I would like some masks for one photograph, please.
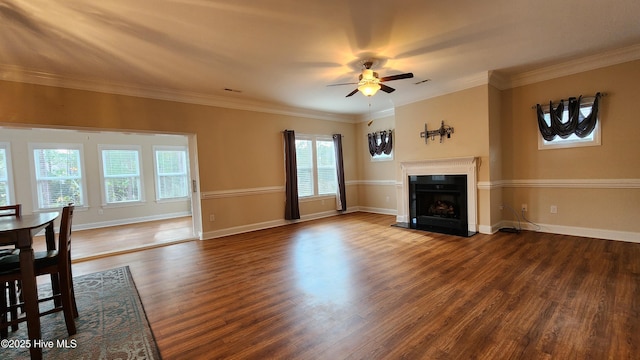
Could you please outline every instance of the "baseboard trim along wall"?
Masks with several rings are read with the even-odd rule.
[[[122,219],[107,221],[73,225],[73,230],[84,230],[102,228],[125,225],[147,222],[171,219],[182,217],[191,216],[191,212],[179,212],[177,213],[172,213],[157,215],[153,215],[141,217]]]
[[[515,228],[519,228],[523,230],[574,236],[611,240],[622,241],[636,243],[640,243],[640,233],[604,229],[600,229],[568,226],[548,224],[534,224],[524,221],[520,223],[511,220],[509,221],[503,221],[491,227],[491,233],[496,233],[499,229],[504,227]]]

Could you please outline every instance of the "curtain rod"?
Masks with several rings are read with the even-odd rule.
[[[552,106],[554,106],[558,105],[561,101],[563,102],[567,102],[569,100],[561,99],[563,100],[554,101],[552,101]],[[591,95],[593,96],[586,96],[582,97],[583,101],[585,99],[595,99],[596,95]],[[608,94],[605,92],[600,92],[600,97],[606,97]],[[536,109],[537,108],[537,104],[531,107],[532,109]],[[549,104],[541,104],[541,106],[546,106]]]

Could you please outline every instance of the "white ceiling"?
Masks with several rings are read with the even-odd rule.
[[[0,78],[28,82],[46,81],[63,86],[205,102],[212,99],[306,109],[318,112],[348,116],[380,111],[487,81],[488,72],[496,71],[507,76],[571,60],[640,44],[640,0],[499,0],[485,1],[469,0],[447,1],[413,0],[130,0],[0,0]],[[373,57],[381,60],[376,70],[381,77],[412,71],[416,77],[385,83],[398,90],[390,94],[380,92],[370,99],[360,94],[345,98],[356,86],[326,86],[330,84],[356,81],[361,68],[360,60]]]

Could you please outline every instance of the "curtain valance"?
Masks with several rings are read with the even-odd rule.
[[[387,131],[381,131],[368,134],[368,139],[369,151],[371,156],[384,154],[388,155],[391,153],[393,146],[392,133],[392,129]]]
[[[562,138],[566,138],[573,134],[581,138],[588,136],[595,128],[598,117],[599,100],[602,94],[597,93],[591,107],[591,113],[586,117],[580,112],[582,96],[578,98],[573,97],[569,98],[567,107],[568,113],[568,120],[563,122],[563,114],[565,111],[565,101],[562,99],[554,110],[552,101],[549,105],[550,124],[548,125],[545,119],[543,110],[540,104],[536,105],[539,130],[543,138],[548,141],[552,140],[557,136]]]

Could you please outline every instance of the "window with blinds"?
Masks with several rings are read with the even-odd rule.
[[[156,181],[156,196],[157,200],[181,199],[189,197],[190,193],[189,182],[189,167],[186,147],[154,147],[154,152]]]
[[[337,183],[335,153],[333,141],[324,137],[308,136],[302,136],[296,138],[296,152],[298,187],[298,197],[308,197],[316,195],[336,195]]]
[[[81,145],[71,144],[49,145],[31,144],[33,157],[32,157],[36,186],[36,196],[38,209],[46,209],[62,207],[73,202],[76,206],[83,206],[85,197],[85,188],[83,176],[82,155],[82,149]]]
[[[102,178],[103,184],[103,199],[105,204],[119,204],[124,203],[139,202],[143,200],[141,169],[141,149],[135,146],[129,147],[110,146],[102,145],[100,147]]]
[[[317,169],[318,195],[336,194],[337,185],[336,166],[335,153],[333,140],[316,140]]]
[[[313,160],[313,141],[304,139],[296,139],[296,158],[297,166],[298,188],[298,197],[306,197],[314,195]]]
[[[9,171],[11,170],[9,163],[10,159],[9,158],[8,143],[0,143],[0,206],[3,206],[12,204],[12,196],[10,180],[10,175]]]

